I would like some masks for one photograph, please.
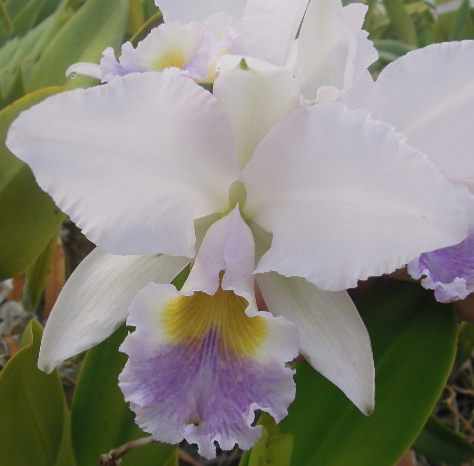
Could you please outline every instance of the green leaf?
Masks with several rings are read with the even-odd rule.
[[[417,38],[416,29],[412,19],[407,11],[403,0],[382,0],[388,16],[390,19],[394,33],[396,38],[408,44],[415,46],[417,45]]]
[[[71,422],[73,438],[73,445],[78,466],[88,466],[96,464],[100,455],[120,446],[128,441],[147,435],[134,424],[134,415],[129,409],[118,386],[118,376],[126,362],[126,355],[118,351],[118,347],[124,339],[127,333],[126,327],[122,326],[109,338],[94,348],[88,351],[83,363],[74,394],[71,412]],[[155,442],[138,448],[128,453],[123,457],[122,466],[163,466],[175,453],[176,446]]]
[[[434,416],[430,416],[425,426],[414,443],[412,448],[417,452],[436,462],[445,462],[454,465],[470,462],[474,459],[474,446],[450,428],[444,424]]]
[[[261,414],[258,424],[262,426],[262,434],[260,438],[256,443],[249,453],[248,458],[241,460],[240,466],[261,466],[265,465],[272,466],[290,466],[294,439],[293,434],[281,434],[273,419],[266,412]]]
[[[40,10],[42,6],[43,0],[33,0],[14,17],[12,21],[15,35],[24,35],[28,30],[34,26],[37,17]]]
[[[18,159],[2,143],[0,150],[0,249],[0,281],[20,273],[38,257],[59,227],[64,217],[47,194],[38,187],[29,167]],[[59,92],[62,88],[49,88],[26,96],[0,112],[0,134],[3,142],[10,124],[21,111],[51,95]]]
[[[53,85],[66,85],[73,87],[88,85],[96,81],[85,77],[73,79],[66,78],[65,73],[68,67],[73,63],[83,61],[98,62],[105,47],[110,46],[116,48],[120,45],[123,39],[125,25],[128,13],[128,0],[88,0],[61,29],[50,42],[39,59],[27,83],[28,90],[34,90]]]
[[[469,0],[463,0],[460,5],[455,17],[453,27],[450,38],[451,41],[456,41],[462,39],[462,33],[464,28],[468,23],[470,19],[470,4]]]
[[[24,289],[24,301],[26,309],[34,311],[38,306],[42,293],[44,289],[53,258],[57,242],[58,235],[55,233],[44,250],[30,267],[26,271]]]
[[[139,30],[143,23],[145,22],[142,5],[142,0],[129,0],[129,11],[126,26],[126,30],[127,34],[131,36],[138,30]]]
[[[11,466],[24,466],[28,465],[41,466],[73,466],[72,452],[68,447],[68,413],[61,385],[57,373],[46,374],[37,369],[37,360],[41,335],[41,326],[37,321],[31,320],[26,329],[28,344],[18,351],[8,362],[0,373],[0,402],[1,410],[0,435],[0,464]],[[56,461],[61,454],[61,461],[60,465]]]
[[[3,107],[19,99],[25,95],[26,89],[24,79],[24,74],[21,66],[19,66],[13,76],[8,89],[2,88],[4,89],[2,94],[1,105]]]
[[[432,293],[422,290],[418,284],[402,283],[389,283],[356,304],[367,326],[372,341],[376,372],[376,411],[369,417],[364,417],[344,396],[338,389],[305,363],[299,366],[295,377],[297,388],[296,400],[290,407],[288,417],[281,422],[281,432],[293,433],[295,437],[292,466],[321,466],[392,466],[411,445],[431,413],[448,377],[454,356],[458,327],[452,307],[434,302]]]
[[[5,7],[4,3],[0,0],[0,18],[1,18],[6,31],[10,33],[13,32],[13,25],[11,21],[11,19]]]

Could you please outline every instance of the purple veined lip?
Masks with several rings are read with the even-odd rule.
[[[119,378],[119,385],[136,416],[136,422],[144,430],[150,433],[158,440],[171,443],[178,443],[183,439],[198,444],[200,454],[209,458],[215,456],[215,441],[223,449],[232,449],[236,443],[243,449],[249,449],[260,437],[260,427],[252,427],[255,409],[260,409],[268,412],[278,420],[286,416],[288,404],[294,399],[295,389],[292,370],[285,367],[284,362],[275,357],[260,357],[260,351],[268,352],[268,348],[259,347],[259,338],[265,339],[273,321],[278,320],[270,315],[249,317],[244,314],[244,309],[240,307],[241,319],[261,319],[257,326],[242,326],[240,330],[254,330],[258,337],[250,340],[236,328],[232,331],[225,327],[226,322],[216,325],[215,319],[209,319],[207,327],[197,332],[186,334],[186,338],[157,340],[150,332],[138,325],[137,330],[127,336],[121,348],[129,357],[124,369]],[[213,296],[206,295],[210,301],[220,293],[231,294],[240,300],[232,291],[220,291]],[[201,323],[192,321],[198,328]],[[192,297],[180,297],[185,300]]]

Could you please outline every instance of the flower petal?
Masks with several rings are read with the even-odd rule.
[[[413,278],[418,279],[423,277],[422,284],[425,288],[434,290],[436,299],[441,302],[447,302],[465,299],[468,295],[474,291],[474,233],[471,233],[465,240],[458,244],[453,246],[422,254],[415,260],[408,264],[408,271]]]
[[[243,13],[244,8],[248,0],[160,0],[155,0],[155,3],[162,13],[165,21],[167,22],[175,20],[184,23],[195,21],[201,22],[216,13],[222,13],[237,18],[241,18]]]
[[[255,267],[255,245],[251,230],[241,216],[237,205],[232,212],[212,225],[207,232],[199,249],[194,265],[188,278],[181,291],[186,294],[195,290],[204,292],[210,295],[215,294],[220,285],[225,290],[231,290],[248,301],[250,308],[250,313],[256,313],[256,308],[254,290],[254,281],[252,273]],[[220,275],[222,271],[226,271],[221,281]]]
[[[252,427],[255,410],[260,409],[269,412],[277,421],[286,415],[288,404],[294,399],[295,389],[291,370],[284,367],[284,362],[293,359],[297,353],[297,336],[295,327],[283,318],[275,318],[265,311],[251,317],[245,314],[246,300],[230,291],[219,289],[213,296],[198,292],[186,297],[170,286],[150,284],[133,299],[127,323],[136,327],[135,331],[126,338],[120,349],[130,357],[119,379],[119,384],[136,415],[136,420],[142,429],[152,434],[157,440],[173,443],[179,442],[184,438],[189,442],[198,444],[200,454],[208,458],[215,457],[215,440],[224,450],[230,450],[237,442],[242,449],[249,449],[260,436],[260,427]]]
[[[194,219],[228,209],[228,187],[238,174],[230,125],[223,108],[213,96],[190,80],[172,73],[144,73],[124,76],[99,87],[70,91],[52,97],[24,112],[12,125],[8,134],[7,146],[20,158],[31,166],[38,182],[94,243],[110,252],[121,254],[137,254],[166,253],[191,257],[194,253]]]
[[[235,136],[239,164],[242,168],[248,161],[261,140],[276,123],[299,106],[299,91],[291,73],[284,68],[273,66],[267,63],[250,57],[227,56],[219,61],[220,73],[214,84],[214,94],[227,110]]]
[[[464,41],[431,45],[407,54],[386,67],[378,77],[372,98],[359,102],[360,107],[371,109],[378,117],[396,126],[397,130],[405,134],[410,145],[425,153],[434,164],[450,178],[474,186],[474,159],[471,148],[474,144],[474,133],[471,128],[474,115],[474,41]]]
[[[455,188],[441,176],[423,156],[404,144],[400,136],[388,125],[374,121],[364,112],[352,112],[341,104],[327,103],[296,110],[273,128],[257,149],[253,157],[244,169],[241,178],[247,188],[248,195],[244,210],[246,218],[252,219],[273,236],[271,248],[261,259],[255,272],[277,271],[282,275],[303,277],[323,289],[338,290],[356,286],[357,280],[393,271],[408,262],[420,253],[458,243],[467,235],[467,223],[464,202]]]
[[[256,279],[266,303],[273,315],[281,315],[296,324],[298,328],[301,350],[313,367],[342,390],[351,401],[366,415],[372,413],[374,406],[374,366],[369,335],[352,301],[345,291],[334,292],[321,290],[305,280],[297,277],[287,278],[275,273],[257,274]]]
[[[155,28],[134,48],[130,42],[123,44],[119,61],[123,68],[130,72],[139,71],[161,71],[170,67],[178,68],[189,72],[191,78],[198,80],[205,78],[208,73],[209,57],[199,53],[206,32],[201,23],[193,22],[183,25],[176,22],[162,24]]]
[[[368,74],[367,67],[377,58],[377,54],[371,42],[367,40],[367,33],[360,30],[367,8],[363,5],[352,5],[342,8],[341,1],[311,0],[302,25],[298,43],[297,62],[297,76],[301,84],[303,96],[310,101],[315,99],[324,100],[324,95],[318,95],[318,88],[332,87],[342,91],[347,89],[364,74]]]
[[[242,19],[244,36],[249,55],[268,61],[277,65],[284,65],[288,56],[291,46],[296,36],[309,0],[249,0],[245,8]]]
[[[168,283],[185,267],[190,259],[160,255],[146,256],[116,256],[96,248],[81,263],[66,283],[47,321],[42,340],[38,364],[41,369],[50,372],[62,361],[87,349],[108,337],[128,315],[128,307],[134,295],[146,284],[151,281]]]

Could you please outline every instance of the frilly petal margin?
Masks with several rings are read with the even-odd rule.
[[[125,339],[120,349],[130,357],[119,379],[119,384],[136,415],[136,422],[159,441],[177,443],[183,439],[198,444],[200,454],[208,458],[216,456],[214,442],[218,442],[222,449],[231,449],[237,442],[242,449],[249,449],[260,436],[260,427],[252,427],[255,409],[267,410],[277,421],[286,415],[288,406],[295,394],[292,370],[285,368],[285,362],[293,359],[298,354],[298,338],[295,326],[283,317],[273,317],[270,313],[256,311],[253,284],[254,250],[253,239],[249,228],[242,219],[237,206],[233,211],[210,227],[203,241],[190,276],[180,292],[167,285],[149,284],[133,299],[127,323],[137,329]]]
[[[408,264],[408,271],[411,276],[416,279],[422,278],[421,283],[425,288],[434,290],[436,300],[445,303],[457,300],[465,299],[468,295],[474,291],[474,232],[471,232],[469,236],[459,244],[445,248],[422,254],[417,258]]]
[[[256,280],[265,301],[273,315],[284,316],[298,327],[300,349],[313,367],[343,391],[348,398],[366,415],[370,414],[374,408],[374,365],[369,334],[352,301],[346,291],[323,291],[302,278],[296,277],[287,278],[275,273],[256,274]]]
[[[406,136],[408,144],[424,153],[449,179],[460,182],[474,190],[474,158],[472,154],[474,139],[472,125],[474,111],[474,40],[434,44],[408,53],[385,67],[378,77],[370,92],[353,97],[350,104],[356,108],[365,108],[378,118],[393,125]]]
[[[271,246],[257,264],[256,273],[274,271],[288,277],[294,276],[303,277],[320,288],[335,291],[356,286],[357,280],[390,272],[406,264],[421,253],[458,243],[468,235],[468,218],[464,193],[447,181],[422,154],[406,145],[402,137],[389,125],[373,120],[367,112],[350,110],[341,104],[323,103],[296,110],[273,127],[257,148],[253,156],[242,172],[241,178],[248,192],[243,214],[273,236]]]
[[[143,256],[116,256],[96,248],[79,265],[64,286],[49,317],[43,334],[39,356],[38,366],[49,373],[61,362],[93,346],[108,337],[128,315],[128,307],[134,295],[148,282],[169,283],[190,261],[186,258],[161,255]]]
[[[292,371],[283,364],[294,358],[298,351],[296,328],[283,317],[276,318],[263,311],[249,318],[244,311],[249,302],[232,291],[220,289],[212,296],[199,291],[187,296],[166,285],[149,284],[136,296],[131,305],[128,325],[135,326],[136,330],[129,334],[120,349],[130,356],[119,378],[119,385],[136,416],[136,422],[159,441],[177,443],[183,439],[197,444],[201,455],[211,459],[216,454],[214,442],[218,442],[222,449],[229,450],[237,443],[243,449],[249,449],[260,436],[260,427],[252,427],[254,411],[258,409],[268,412],[278,421],[287,414],[287,406],[294,400],[295,390]]]

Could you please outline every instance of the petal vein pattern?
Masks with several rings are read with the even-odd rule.
[[[131,306],[128,323],[137,329],[127,337],[120,349],[129,355],[129,359],[119,379],[121,388],[136,414],[138,424],[158,440],[175,443],[185,438],[189,442],[198,444],[200,454],[208,458],[215,457],[215,440],[224,449],[230,449],[237,443],[244,449],[250,448],[260,436],[260,427],[251,427],[256,409],[267,411],[278,421],[287,414],[287,406],[294,399],[295,389],[291,370],[284,367],[284,363],[294,358],[298,351],[298,339],[295,326],[282,317],[275,318],[270,313],[256,311],[252,275],[254,260],[253,240],[249,227],[243,222],[237,206],[233,211],[210,227],[203,241],[190,276],[180,292],[169,286],[150,284],[137,295]]]
[[[50,372],[61,362],[87,349],[105,339],[127,318],[129,306],[135,294],[149,282],[168,283],[187,265],[190,259],[162,255],[140,256],[121,256],[113,255],[97,248],[84,259],[65,284],[48,319],[42,339],[38,364],[40,368]]]
[[[20,115],[9,130],[7,145],[18,157],[30,165],[40,186],[50,194],[61,209],[67,213],[92,241],[104,249],[117,254],[138,254],[167,253],[172,255],[193,257],[194,253],[194,219],[226,210],[229,185],[239,174],[230,124],[220,103],[209,93],[190,80],[172,73],[146,73],[129,75],[99,87],[71,91],[54,96]]]
[[[275,271],[285,276],[297,276],[305,278],[322,289],[338,290],[355,286],[358,280],[392,271],[406,263],[422,252],[454,244],[462,240],[467,234],[466,208],[459,202],[458,193],[423,156],[404,144],[400,136],[388,125],[371,120],[367,113],[351,111],[341,104],[329,103],[296,110],[273,128],[257,149],[253,157],[243,170],[241,179],[246,184],[248,195],[243,215],[252,219],[273,236],[271,248],[261,259],[256,268],[257,273]]]

